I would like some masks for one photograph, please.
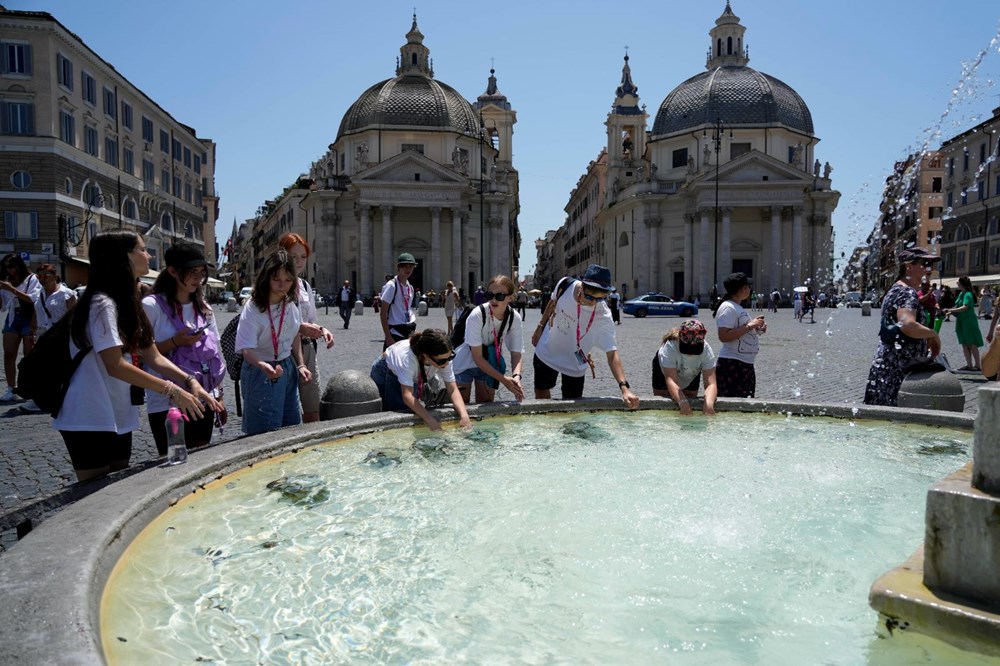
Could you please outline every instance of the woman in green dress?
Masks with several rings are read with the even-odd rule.
[[[956,334],[966,359],[966,365],[960,370],[980,370],[980,362],[979,347],[983,345],[983,339],[976,314],[976,298],[969,277],[962,277],[957,281],[962,290],[956,299],[955,307],[949,309],[948,312],[956,316]]]

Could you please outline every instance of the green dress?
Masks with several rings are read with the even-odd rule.
[[[963,345],[974,345],[978,347],[983,346],[984,342],[980,329],[975,307],[975,300],[973,294],[968,291],[963,291],[957,300],[955,307],[967,306],[966,310],[956,314],[956,333],[959,343]]]

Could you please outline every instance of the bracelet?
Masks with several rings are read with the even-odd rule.
[[[185,377],[184,381],[185,385],[189,386],[193,383],[191,382],[197,383],[197,379],[193,374],[189,374]]]
[[[687,398],[685,397],[677,401],[678,404],[689,404],[689,402]]]
[[[510,376],[513,378],[515,377],[520,379],[522,377],[521,373],[515,373]]]
[[[297,369],[307,368],[307,365],[305,364],[301,364],[297,366]]]

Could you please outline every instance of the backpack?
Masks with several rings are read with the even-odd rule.
[[[451,338],[453,349],[458,347],[465,342],[466,324],[469,315],[476,307],[480,308],[483,321],[483,326],[485,329],[486,315],[486,305],[483,304],[478,306],[470,305],[465,306],[458,320],[453,329],[453,333]],[[504,331],[509,329],[512,324],[513,314],[509,305],[497,336],[502,339]]]
[[[235,350],[235,341],[240,317],[236,316],[228,323],[219,340],[219,346],[224,357],[229,377],[235,382],[236,415],[242,417],[242,410],[240,384],[240,375],[243,359]]]
[[[34,401],[39,408],[54,417],[58,415],[69,387],[72,376],[80,365],[89,351],[90,347],[80,350],[75,356],[71,356],[70,349],[72,309],[43,334],[36,342],[30,353],[18,363],[18,374],[19,384],[15,392],[23,398]]]
[[[168,357],[173,363],[186,372],[195,376],[203,387],[210,391],[221,384],[225,376],[228,357],[224,361],[219,346],[219,342],[212,333],[211,328],[205,328],[202,336],[194,345],[176,347],[169,352]],[[177,315],[176,311],[162,294],[156,294],[152,297],[171,321],[178,326],[178,333],[187,331],[187,325]],[[199,313],[195,313],[195,323],[197,326]]]

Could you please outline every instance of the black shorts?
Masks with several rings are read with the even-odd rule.
[[[211,438],[215,420],[215,412],[207,409],[202,419],[195,421],[185,421],[184,426],[185,441],[188,448],[208,444]],[[157,449],[160,456],[166,456],[168,447],[165,423],[167,411],[148,414],[148,419]]]
[[[74,470],[89,470],[107,467],[113,462],[120,462],[124,461],[127,465],[131,455],[132,445],[132,432],[119,435],[113,432],[71,431],[59,431],[65,442]]]
[[[542,361],[538,356],[533,355],[534,385],[535,390],[551,390],[555,385],[560,374]],[[562,399],[577,399],[582,397],[585,380],[585,376],[572,377],[562,373],[561,394]]]
[[[652,368],[652,386],[653,390],[669,391],[659,361],[658,351],[653,357]],[[701,373],[700,371],[683,391],[687,391],[697,393],[700,387]]]

